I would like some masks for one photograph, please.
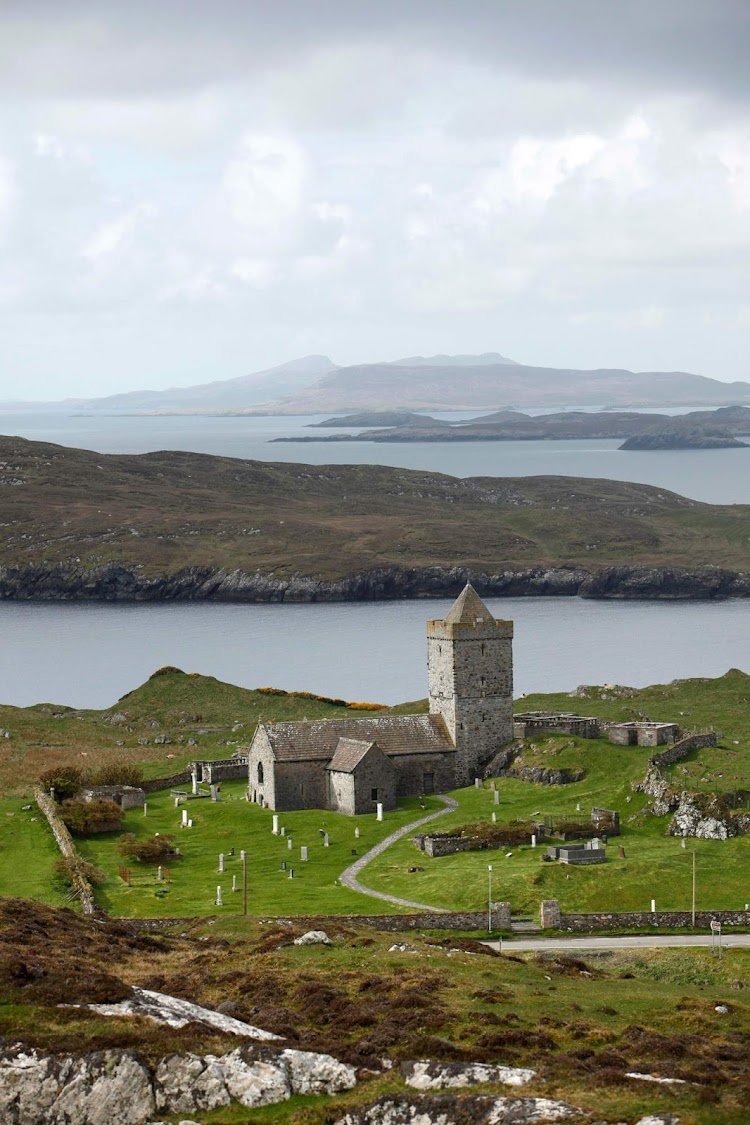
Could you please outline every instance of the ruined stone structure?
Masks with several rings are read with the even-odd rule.
[[[680,732],[677,724],[640,721],[631,722],[611,724],[608,729],[608,738],[611,743],[617,745],[635,745],[651,747],[674,742]]]
[[[248,754],[248,795],[251,800],[278,811],[308,808],[327,808],[352,815],[375,811],[378,804],[391,809],[399,797],[441,792],[471,783],[502,745],[513,737],[512,702],[512,621],[496,621],[471,586],[467,585],[444,620],[428,622],[429,715],[389,715],[259,725]]]
[[[124,810],[143,807],[145,802],[145,792],[143,788],[126,785],[106,785],[90,787],[84,790],[82,794],[84,800],[88,802],[101,799],[105,799],[115,802]]]
[[[597,738],[600,734],[600,722],[597,718],[569,712],[554,712],[532,711],[514,715],[513,729],[515,738],[525,739],[540,733],[558,733],[573,735],[584,738]]]

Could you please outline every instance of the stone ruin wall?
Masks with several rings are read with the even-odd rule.
[[[714,731],[687,736],[664,751],[651,757],[650,762],[658,767],[664,766],[684,759],[691,750],[717,746],[717,736]]]

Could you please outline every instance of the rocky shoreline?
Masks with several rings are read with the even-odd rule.
[[[206,567],[185,567],[171,574],[147,576],[138,569],[114,563],[95,568],[41,564],[18,567],[0,567],[0,600],[135,602],[209,601],[259,603],[296,603],[366,601],[454,597],[469,580],[484,597],[555,596],[627,600],[713,600],[750,597],[750,573],[711,568],[682,569],[619,566],[589,570],[582,568],[529,568],[490,573],[466,567],[378,568],[331,580],[300,574],[285,576]]]

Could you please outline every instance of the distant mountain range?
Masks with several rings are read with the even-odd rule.
[[[341,367],[325,355],[310,355],[266,370],[226,380],[158,391],[136,391],[92,399],[70,399],[56,403],[0,403],[3,411],[40,410],[111,414],[303,414],[382,410],[451,410],[595,407],[618,408],[673,406],[697,407],[750,404],[750,382],[724,382],[688,372],[635,372],[619,369],[576,370],[526,366],[495,352],[476,355],[418,357]]]

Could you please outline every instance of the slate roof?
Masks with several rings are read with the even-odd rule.
[[[346,738],[340,738],[336,747],[334,754],[327,767],[331,771],[352,773],[367,754],[377,743],[369,741]]]
[[[341,739],[370,743],[375,741],[386,755],[445,752],[456,752],[441,715],[388,715],[379,717],[327,719],[304,722],[286,722],[264,725],[266,735],[276,760],[283,761],[331,760]]]
[[[444,619],[445,623],[458,624],[474,624],[478,621],[494,621],[493,617],[471,584],[467,584]]]

